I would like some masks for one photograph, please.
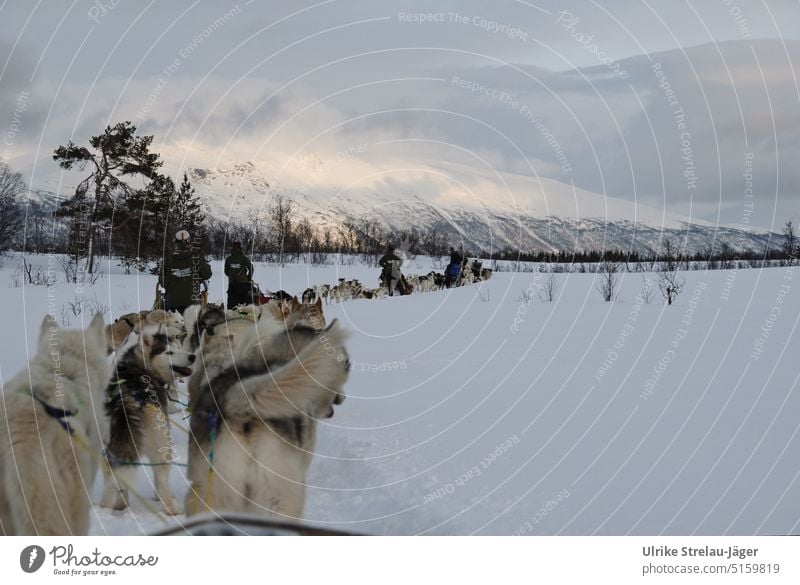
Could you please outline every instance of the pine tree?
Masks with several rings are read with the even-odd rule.
[[[71,141],[55,149],[53,159],[64,169],[71,170],[75,168],[82,171],[89,167],[90,173],[79,183],[73,196],[62,205],[61,214],[71,217],[73,225],[70,247],[75,254],[86,259],[86,269],[89,274],[94,273],[94,259],[97,252],[98,232],[111,233],[117,204],[120,198],[131,194],[133,190],[124,179],[131,177],[153,178],[162,164],[157,153],[150,152],[153,136],[136,136],[136,127],[128,120],[106,128],[102,134],[90,138],[88,147],[78,146]]]
[[[132,192],[125,200],[125,206],[118,208],[115,220],[114,245],[114,253],[120,257],[125,268],[135,267],[141,271],[149,261],[160,261],[169,251],[174,235],[178,230],[185,229],[190,232],[195,240],[202,240],[205,215],[200,200],[185,173],[180,187],[176,189],[174,181],[168,176],[156,174],[146,188]]]
[[[173,219],[172,225],[176,228],[173,232],[182,229],[189,231],[193,235],[202,230],[203,225],[205,221],[205,215],[201,202],[189,180],[188,175],[184,173],[182,182],[175,195],[173,208],[170,215]]]
[[[155,175],[147,187],[131,192],[115,209],[111,242],[112,246],[111,253],[119,257],[128,271],[133,267],[139,270],[144,269],[149,261],[161,257],[166,242],[171,242],[171,236],[166,240],[169,228],[168,221],[169,211],[173,204],[175,193],[174,182],[168,177],[161,175]]]

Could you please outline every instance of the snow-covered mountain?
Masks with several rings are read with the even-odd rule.
[[[592,193],[549,179],[532,180],[525,177],[505,177],[514,194],[527,193],[515,201],[507,200],[494,194],[473,194],[478,201],[441,198],[434,193],[435,185],[425,193],[413,190],[402,184],[338,190],[322,188],[314,184],[314,174],[325,168],[318,157],[306,157],[276,171],[269,165],[261,166],[249,161],[217,167],[185,167],[196,187],[215,214],[236,219],[252,217],[266,210],[274,193],[282,193],[295,201],[298,216],[307,218],[315,225],[335,228],[343,223],[364,220],[380,223],[393,232],[412,229],[422,232],[434,231],[445,234],[454,242],[462,241],[470,249],[498,250],[507,247],[532,251],[548,250],[623,249],[646,253],[657,249],[667,237],[690,252],[705,252],[713,246],[728,246],[736,251],[757,250],[780,246],[780,237],[763,230],[747,229],[741,226],[719,226]],[[298,167],[309,168],[309,180],[304,184],[297,184]]]
[[[186,171],[213,216],[246,222],[266,212],[276,192],[294,200],[297,218],[307,218],[315,227],[336,229],[346,223],[377,222],[393,233],[413,229],[423,234],[432,230],[447,236],[451,242],[462,242],[467,249],[493,251],[508,247],[528,251],[612,249],[630,250],[645,254],[658,249],[667,237],[689,254],[727,246],[736,251],[756,250],[780,246],[781,237],[767,231],[736,226],[719,226],[628,201],[603,196],[551,179],[503,173],[501,183],[481,171],[454,164],[440,165],[447,173],[425,169],[348,185],[342,175],[365,172],[368,163],[353,156],[341,156],[330,163],[311,153],[279,164],[273,160],[193,162],[191,157],[166,158],[165,171],[177,176]],[[40,165],[32,185],[41,198],[69,195],[80,177],[77,173],[46,172],[47,165]],[[392,172],[370,167],[368,175]]]

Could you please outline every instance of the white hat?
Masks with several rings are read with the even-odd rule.
[[[190,241],[191,237],[188,231],[186,230],[179,230],[175,235],[175,240],[181,242],[186,242]]]

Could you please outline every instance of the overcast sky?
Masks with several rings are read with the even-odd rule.
[[[51,150],[70,139],[81,141],[117,120],[133,119],[142,133],[155,133],[157,150],[180,166],[248,160],[266,161],[278,171],[289,156],[314,156],[324,161],[358,145],[368,145],[370,165],[388,161],[397,168],[460,169],[483,166],[481,175],[542,177],[606,196],[638,202],[704,220],[779,228],[787,218],[800,219],[800,90],[795,65],[800,63],[800,5],[793,1],[705,0],[692,2],[643,0],[561,3],[545,1],[372,2],[249,2],[0,0],[0,156],[28,173],[28,180],[54,173]]]

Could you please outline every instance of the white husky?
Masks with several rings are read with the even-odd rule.
[[[26,368],[4,386],[0,408],[0,531],[8,535],[84,535],[88,532],[91,506],[90,493],[100,460],[105,417],[102,407],[110,373],[106,358],[107,343],[102,315],[97,314],[86,331],[61,329],[49,315],[40,326],[37,353]]]

